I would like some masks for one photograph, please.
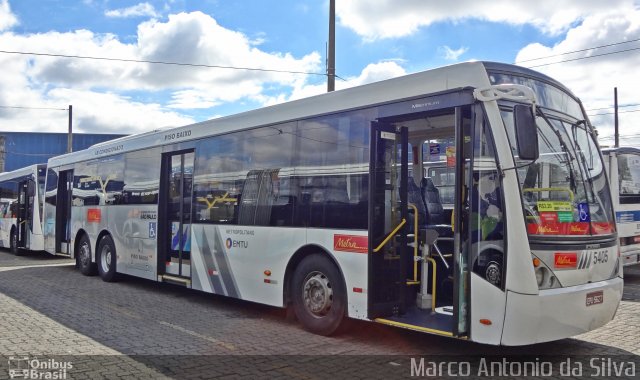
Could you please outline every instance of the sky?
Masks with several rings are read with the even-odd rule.
[[[0,131],[68,131],[68,104],[73,106],[73,132],[128,134],[193,123],[326,92],[325,66],[329,0],[162,0],[134,1],[112,0],[0,0]],[[336,0],[336,90],[460,62],[486,60],[519,64],[547,74],[568,86],[582,101],[604,147],[613,144],[613,121],[614,87],[618,92],[621,145],[640,146],[640,0],[562,0],[533,2],[528,0],[451,0],[447,1],[407,0]],[[156,64],[139,61],[167,62],[215,67]],[[69,58],[61,55],[103,58],[99,59]]]

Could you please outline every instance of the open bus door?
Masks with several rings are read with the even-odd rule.
[[[468,256],[469,252],[468,228],[470,224],[469,200],[471,153],[471,128],[474,118],[471,105],[444,109],[413,116],[409,115],[372,123],[370,158],[368,278],[368,317],[380,323],[447,336],[468,337],[469,283]],[[436,225],[429,224],[424,216],[426,205],[414,207],[416,203],[425,201],[418,183],[412,177],[418,170],[409,164],[410,141],[416,144],[425,140],[433,127],[428,122],[429,117],[442,126],[436,132],[440,139],[445,136],[455,143],[447,152],[452,154],[448,163],[456,172],[453,218]],[[447,249],[437,249],[438,242]],[[420,150],[416,149],[413,155],[418,155]]]

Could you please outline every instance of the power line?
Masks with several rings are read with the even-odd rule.
[[[143,60],[117,58],[101,57],[87,56],[46,53],[28,52],[14,51],[0,50],[0,53],[9,54],[27,55],[53,57],[79,59],[99,60],[108,61],[157,64],[179,66],[196,67],[213,68],[224,69],[241,70],[267,72],[271,72],[293,74],[316,75],[321,76],[326,76],[326,73],[296,71],[243,67],[216,65],[200,64],[176,62]],[[343,79],[337,76],[337,78]]]
[[[562,61],[548,63],[535,65],[531,66],[525,66],[528,68],[533,68],[552,65],[554,64],[570,62],[575,61],[592,58],[610,55],[639,50],[640,50],[640,47],[636,48],[632,48],[618,51],[598,54],[582,57],[564,60],[560,60]]]
[[[587,48],[573,51],[566,52],[548,56],[529,59],[515,62],[516,64],[527,62],[545,59],[559,56],[571,54],[601,48],[614,46],[629,43],[636,42],[640,41],[640,38],[632,40],[614,43],[603,45]]]
[[[604,110],[614,108],[614,106],[609,106],[607,107],[606,107],[590,109],[584,110],[587,111],[593,111]],[[628,107],[640,106],[640,102],[635,104],[620,105],[617,107],[621,108]]]
[[[591,117],[597,116],[599,116],[615,114],[615,112],[608,112],[608,113],[590,114],[587,115]],[[638,110],[634,110],[620,111],[617,113],[629,113],[640,112],[640,109],[636,109]]]
[[[39,110],[49,110],[64,111],[68,111],[68,108],[57,108],[41,107],[37,107],[17,106],[12,106],[0,105],[0,108],[9,109],[20,109]]]

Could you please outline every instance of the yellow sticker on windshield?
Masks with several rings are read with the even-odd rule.
[[[537,201],[538,212],[569,212],[573,211],[573,208],[571,202],[561,201]]]

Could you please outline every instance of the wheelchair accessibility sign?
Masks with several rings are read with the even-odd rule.
[[[149,238],[154,239],[156,238],[157,232],[157,223],[155,222],[149,222]]]
[[[579,222],[590,222],[590,216],[588,203],[579,203],[578,206]]]

